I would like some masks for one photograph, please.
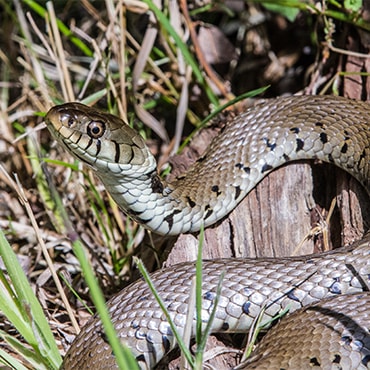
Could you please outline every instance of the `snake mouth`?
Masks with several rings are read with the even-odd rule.
[[[45,122],[48,128],[51,132],[53,135],[59,132],[60,129],[62,125],[60,120],[59,119],[59,113],[56,108],[58,107],[52,107],[47,113],[45,117]]]

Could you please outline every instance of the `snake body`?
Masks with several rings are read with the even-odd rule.
[[[51,108],[45,120],[54,137],[65,146],[70,153],[92,167],[121,209],[149,229],[162,234],[174,234],[196,231],[217,221],[229,213],[260,180],[278,166],[298,159],[317,159],[335,164],[350,173],[361,182],[368,191],[370,187],[370,107],[367,103],[336,97],[301,96],[274,99],[261,102],[229,122],[203,155],[186,174],[169,183],[162,180],[158,175],[154,158],[139,135],[118,118],[77,103],[69,103]],[[283,307],[289,306],[292,311],[334,295],[358,293],[368,290],[370,267],[370,246],[368,237],[355,247],[321,255],[297,258],[249,260],[215,260],[204,262],[203,301],[202,320],[207,321],[214,301],[216,288],[221,271],[226,273],[212,331],[245,331],[264,304],[268,304],[264,319],[273,316]],[[169,350],[175,346],[173,335],[162,313],[143,282],[137,282],[122,291],[107,304],[119,335],[132,350],[142,368],[151,368]],[[109,345],[105,342],[99,320],[94,317],[73,343],[64,362],[63,369],[82,368],[115,368],[115,361]],[[194,264],[184,264],[153,274],[152,278],[181,332],[184,326],[191,278],[194,274]],[[365,368],[369,362],[369,318],[365,316],[367,336],[363,346],[347,353],[331,350],[327,355],[332,364],[360,360],[359,364]],[[351,299],[363,304],[369,301],[367,293]],[[307,368],[310,363],[301,355],[303,361],[298,368]],[[330,300],[323,305],[336,308]],[[318,354],[317,363],[325,363]],[[355,342],[357,333],[351,332]]]

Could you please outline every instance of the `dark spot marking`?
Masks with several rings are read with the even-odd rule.
[[[364,149],[361,154],[360,156],[360,160],[364,160],[362,159],[366,158],[366,150]]]
[[[147,301],[148,300],[148,296],[146,295],[142,295],[136,300],[139,302]]]
[[[169,229],[172,229],[174,220],[174,216],[179,213],[181,213],[181,211],[179,210],[174,210],[174,212],[170,214],[165,217],[164,216],[164,221],[166,221],[168,223]]]
[[[235,200],[238,199],[241,193],[241,190],[239,186],[235,186],[235,196],[234,198]]]
[[[171,303],[168,304],[167,307],[168,310],[172,311],[174,304],[174,303],[172,300]],[[164,302],[168,302],[170,301],[169,299],[165,299]]]
[[[370,362],[370,355],[366,355],[362,360],[361,363],[364,365],[368,365]]]
[[[320,128],[324,127],[324,124],[321,122],[316,122],[315,125],[317,127],[322,127]]]
[[[248,315],[251,312],[249,311],[251,304],[252,303],[248,301],[244,303],[242,307],[243,314],[244,313]]]
[[[135,153],[133,149],[133,146],[130,146],[130,157],[128,161],[127,162],[127,163],[131,163],[133,160],[135,156]]]
[[[341,291],[341,286],[339,280],[340,280],[339,278],[335,278],[334,281],[334,283],[329,287],[329,291],[334,294],[339,294],[343,293]]]
[[[304,145],[304,141],[301,139],[297,138],[296,141],[297,146],[296,151],[297,152],[303,149]]]
[[[114,142],[115,146],[115,163],[119,163],[120,155],[120,146],[116,141],[112,140]]]
[[[329,153],[328,158],[329,162],[334,163],[334,161],[331,153]]]
[[[165,332],[167,336],[172,336],[174,335],[170,326],[168,325],[166,328]]]
[[[211,187],[211,191],[216,193],[218,197],[221,193],[219,190],[219,189],[218,185],[214,185]]]
[[[241,169],[248,174],[250,174],[250,167],[245,167],[242,163],[238,163],[234,166],[237,167],[239,169]]]
[[[268,138],[263,138],[262,140],[265,142],[267,147],[271,149],[272,152],[276,147],[276,143],[274,143],[272,144]]]
[[[131,325],[132,329],[136,329],[140,326],[139,325],[137,322],[133,321],[131,321]]]
[[[337,354],[334,356],[333,364],[334,363],[339,364],[341,360],[341,356]]]
[[[228,125],[223,125],[220,130],[220,134],[224,132],[227,126]]]
[[[314,357],[310,359],[310,364],[314,366],[321,366],[321,365],[317,358],[315,357]]]
[[[262,173],[272,170],[273,168],[272,166],[266,163],[265,163],[262,168],[261,171]]]
[[[191,208],[195,207],[196,203],[188,196],[186,197],[188,204],[189,202],[189,204]]]
[[[145,362],[145,358],[144,354],[141,354],[137,356],[136,357],[137,362]]]
[[[288,298],[289,298],[295,301],[300,302],[299,298],[294,295],[294,289],[293,289],[287,294]]]
[[[327,134],[323,132],[321,133],[320,134],[320,139],[323,144],[327,143],[328,141]]]
[[[109,341],[105,333],[102,329],[98,329],[97,332],[98,335],[102,338],[104,342],[109,343]]]
[[[79,133],[79,137],[78,138],[75,142],[75,144],[78,144],[80,140],[82,137],[82,133]]]
[[[153,192],[156,193],[162,193],[164,188],[162,181],[156,172],[155,170],[151,175],[151,187]]]
[[[204,156],[199,157],[196,161],[196,162],[200,163],[204,161],[206,157]]]
[[[345,154],[347,152],[348,148],[348,144],[346,143],[344,143],[341,149],[341,153]]]
[[[86,152],[87,150],[93,143],[95,141],[91,138],[90,138],[88,143],[86,147],[84,149]]]
[[[101,150],[101,141],[99,138],[96,142],[96,146],[97,148],[96,152],[96,156],[98,156]]]
[[[171,344],[167,336],[166,335],[162,335],[162,343],[165,350],[165,352],[166,352],[170,351],[171,347]]]
[[[286,162],[290,161],[290,157],[286,154],[284,152],[283,157]]]
[[[205,220],[210,217],[213,213],[213,211],[208,204],[205,208],[206,212],[207,211],[204,217],[204,221]]]
[[[215,299],[216,295],[214,292],[209,292],[209,291],[204,294],[204,299],[206,300],[213,301]]]
[[[301,130],[297,127],[294,127],[290,128],[290,131],[293,133],[298,134],[300,131]]]
[[[341,341],[345,343],[343,344],[350,345],[352,341],[352,338],[348,336],[343,336],[342,338],[341,336]]]
[[[222,326],[222,330],[227,331],[229,328],[229,324],[226,322],[224,322]]]

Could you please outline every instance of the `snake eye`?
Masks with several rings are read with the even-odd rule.
[[[102,137],[105,131],[105,126],[104,122],[100,121],[92,121],[88,124],[87,129],[87,133],[91,138],[96,139]]]

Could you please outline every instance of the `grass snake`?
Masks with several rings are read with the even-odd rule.
[[[120,208],[145,227],[157,233],[175,235],[182,233],[195,232],[216,222],[227,215],[246,195],[249,191],[271,171],[286,163],[302,159],[315,159],[335,164],[355,177],[370,192],[370,107],[367,103],[334,96],[293,96],[261,101],[228,122],[203,155],[184,175],[169,184],[159,177],[155,160],[141,136],[117,117],[77,103],[68,103],[53,107],[47,114],[45,121],[53,136],[75,157],[92,167]],[[370,236],[365,236],[361,241],[348,248],[341,248],[324,254],[288,258],[228,259],[203,261],[203,286],[202,321],[207,322],[214,303],[216,289],[221,271],[226,271],[212,331],[245,332],[265,304],[264,322],[268,320],[287,306],[292,313],[271,330],[251,358],[243,366],[247,369],[304,369],[312,367],[326,369],[370,369],[370,320],[368,287],[370,279]],[[108,302],[109,311],[120,338],[131,348],[141,368],[151,368],[176,344],[168,323],[145,283],[140,280],[122,290]],[[62,365],[62,369],[114,369],[117,365],[98,318],[94,316],[73,342]],[[184,330],[191,280],[195,270],[194,263],[185,263],[152,273],[152,278],[180,332]]]

